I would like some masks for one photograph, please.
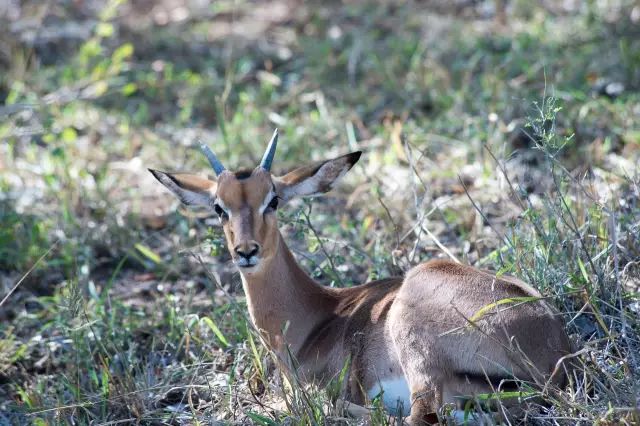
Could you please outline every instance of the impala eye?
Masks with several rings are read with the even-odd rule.
[[[274,211],[277,209],[278,205],[278,196],[274,196],[267,206],[267,211]]]
[[[229,217],[225,210],[218,204],[215,204],[214,206],[214,210],[216,215],[217,213],[221,220],[227,220]]]

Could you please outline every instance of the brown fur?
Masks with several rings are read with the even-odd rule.
[[[259,247],[259,265],[240,269],[251,320],[284,365],[291,365],[287,358],[289,351],[297,358],[298,372],[304,380],[325,383],[337,376],[349,358],[351,365],[349,380],[345,392],[354,403],[365,403],[367,390],[387,378],[404,377],[412,394],[410,423],[419,424],[431,418],[443,403],[456,401],[459,396],[491,391],[496,382],[514,377],[540,384],[548,379],[558,359],[569,352],[570,346],[561,320],[544,300],[500,305],[472,323],[471,318],[486,306],[503,299],[518,297],[541,297],[536,290],[513,277],[498,278],[487,272],[445,260],[435,260],[415,266],[405,276],[372,282],[351,288],[337,289],[320,286],[300,268],[279,232],[275,213],[259,211],[273,190],[282,200],[328,190],[338,178],[358,160],[359,152],[298,169],[280,178],[274,178],[264,169],[258,168],[249,175],[238,176],[231,172],[223,171],[216,184],[179,175],[168,175],[154,171],[154,175],[183,200],[194,199],[182,190],[211,193],[211,205],[216,202],[224,205],[230,217],[223,225],[229,249],[236,260],[235,248],[255,244]],[[197,197],[199,203],[208,203]]]

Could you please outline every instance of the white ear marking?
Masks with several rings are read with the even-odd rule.
[[[283,199],[288,200],[296,196],[305,197],[312,197],[320,195],[334,188],[337,183],[351,168],[352,164],[348,163],[341,158],[330,160],[321,165],[317,171],[311,176],[293,185],[282,187]]]
[[[150,169],[150,172],[168,189],[179,198],[182,203],[186,205],[196,205],[212,207],[215,196],[206,191],[195,191],[183,188],[179,185],[178,181],[170,175],[166,173]]]

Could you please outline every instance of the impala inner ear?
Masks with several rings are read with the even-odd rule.
[[[213,206],[217,184],[216,182],[192,174],[170,173],[149,169],[155,178],[179,198],[183,204],[188,205]]]
[[[318,195],[327,192],[332,189],[342,176],[351,169],[361,156],[361,150],[332,159],[301,167],[281,177],[275,179],[275,183],[279,194],[285,201],[295,197],[306,197]]]

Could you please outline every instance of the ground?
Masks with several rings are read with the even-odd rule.
[[[228,168],[255,167],[274,128],[281,134],[273,172],[281,173],[303,163],[363,149],[364,157],[333,192],[324,197],[292,204],[278,212],[283,232],[304,267],[324,285],[347,286],[402,273],[428,258],[448,258],[519,277],[537,288],[558,308],[576,345],[576,371],[566,389],[525,389],[541,398],[526,407],[529,424],[631,424],[640,422],[639,318],[640,258],[640,4],[630,0],[588,2],[462,1],[355,2],[247,1],[7,1],[0,11],[0,424],[168,424],[221,423],[358,424],[335,400],[334,390],[287,386],[248,324],[242,291],[215,216],[181,207],[145,168],[212,174],[197,147],[200,140],[212,147]],[[393,424],[376,399],[370,402],[372,424]]]

